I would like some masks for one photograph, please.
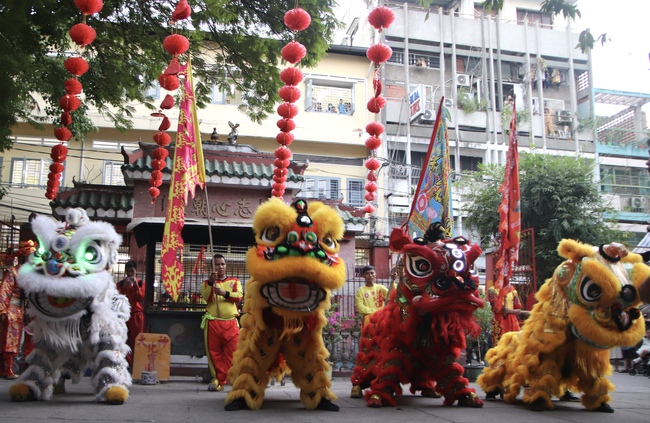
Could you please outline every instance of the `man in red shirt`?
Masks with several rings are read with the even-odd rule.
[[[145,297],[145,285],[143,281],[136,277],[136,271],[137,265],[134,260],[129,260],[125,266],[125,271],[126,277],[117,284],[118,291],[127,297],[131,308],[130,318],[127,322],[128,335],[127,340],[127,345],[131,348],[131,353],[127,355],[127,361],[132,368],[134,346],[136,337],[144,330],[144,314],[143,301]]]

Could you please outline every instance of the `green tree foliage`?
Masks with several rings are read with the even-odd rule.
[[[190,18],[177,24],[174,31],[190,37],[192,58],[199,108],[209,102],[212,84],[224,87],[234,83],[244,95],[242,110],[258,123],[273,111],[274,103],[279,100],[277,92],[282,85],[277,65],[281,62],[281,48],[295,35],[284,25],[283,15],[296,6],[295,0],[190,0],[193,12]],[[11,128],[19,121],[27,122],[36,127],[45,122],[58,122],[58,100],[64,93],[64,81],[70,76],[63,66],[64,59],[76,51],[68,35],[69,28],[82,20],[73,0],[4,0],[0,5],[0,50],[4,59],[0,71],[0,152],[11,147]],[[163,40],[171,33],[170,16],[177,2],[158,0],[105,0],[101,12],[87,18],[87,23],[97,31],[97,39],[81,51],[91,67],[81,78],[84,104],[99,108],[121,131],[130,128],[133,109],[130,105],[133,101],[145,103],[152,111],[158,107],[143,95],[167,66],[171,58],[163,47]],[[303,0],[298,5],[310,13],[312,20],[309,28],[296,34],[296,39],[307,48],[307,55],[299,65],[312,68],[325,53],[334,30],[339,24],[333,15],[334,0]],[[73,112],[73,135],[82,138],[93,126],[85,116],[86,108]],[[37,96],[42,96],[48,104],[45,108],[46,118],[34,118]]]
[[[535,233],[536,260],[538,280],[540,283],[550,276],[561,260],[556,251],[558,243],[564,238],[569,238],[594,245],[610,242],[623,242],[624,234],[609,227],[603,216],[614,211],[605,205],[593,180],[594,161],[586,159],[530,153],[520,155],[520,183],[521,199],[520,203],[522,228],[533,228]],[[467,204],[464,209],[468,216],[463,220],[469,227],[477,230],[481,234],[484,246],[498,233],[499,217],[497,210],[502,198],[498,191],[503,180],[504,166],[490,165],[481,167],[478,172],[465,174],[460,184],[465,188]]]

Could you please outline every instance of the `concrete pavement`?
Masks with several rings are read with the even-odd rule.
[[[650,379],[640,375],[633,376],[617,373],[612,376],[612,380],[617,387],[611,405],[615,410],[614,414],[588,412],[578,403],[557,402],[555,411],[532,412],[521,404],[508,405],[499,400],[486,403],[482,409],[473,409],[442,406],[442,399],[429,399],[417,396],[411,396],[406,387],[404,396],[398,398],[399,406],[376,409],[367,407],[363,399],[353,399],[349,397],[351,385],[348,378],[334,378],[333,390],[340,398],[334,402],[342,408],[339,412],[307,411],[299,401],[299,392],[290,381],[283,387],[278,384],[267,388],[263,409],[254,412],[248,410],[232,412],[224,412],[224,401],[229,385],[224,392],[208,392],[206,384],[193,377],[174,377],[168,382],[151,385],[134,384],[131,389],[131,396],[124,405],[115,406],[94,402],[88,377],[75,386],[68,381],[65,394],[55,395],[52,401],[42,402],[15,403],[10,401],[7,391],[13,381],[0,380],[0,420],[4,423],[33,423],[49,420],[68,422],[238,422],[261,419],[264,423],[313,422],[339,422],[343,421],[359,423],[394,422],[455,422],[459,423],[472,422],[490,423],[519,422],[546,422],[593,423],[619,421],[627,423],[646,423],[650,421]],[[480,396],[484,399],[484,393],[477,389]]]

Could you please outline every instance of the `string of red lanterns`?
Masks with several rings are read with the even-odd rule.
[[[365,131],[370,135],[365,141],[365,145],[370,151],[370,157],[366,160],[365,165],[368,171],[367,178],[368,181],[365,186],[366,193],[364,197],[367,203],[363,209],[365,213],[370,214],[376,210],[373,204],[377,197],[377,171],[381,168],[381,163],[377,158],[377,150],[381,145],[381,136],[384,131],[384,125],[376,120],[366,125]],[[380,68],[381,64],[387,62],[392,55],[392,49],[387,45],[380,42],[369,47],[366,54],[369,59],[374,63],[375,72],[373,78],[373,83],[374,97],[369,100],[367,104],[367,110],[378,115],[386,103],[386,98],[381,95],[382,91],[382,85],[380,77]],[[394,22],[395,16],[394,12],[388,7],[380,6],[371,11],[368,17],[368,22],[381,33],[383,29],[387,28]]]
[[[77,96],[81,94],[83,87],[78,78],[88,71],[89,65],[83,57],[70,57],[64,61],[64,67],[73,76],[65,81],[64,86],[66,94],[60,98],[59,105],[63,111],[60,118],[60,125],[54,131],[55,138],[61,142],[53,146],[50,155],[53,161],[50,167],[45,197],[51,200],[55,199],[59,190],[61,175],[64,169],[64,163],[67,157],[68,149],[64,144],[73,136],[68,127],[72,124],[72,112],[78,109],[81,105],[81,100]],[[103,6],[102,0],[74,0],[75,4],[82,14],[82,22],[70,27],[69,34],[72,40],[80,48],[87,46],[95,40],[97,34],[93,28],[86,24],[86,17],[99,12]]]
[[[171,143],[171,136],[166,132],[171,126],[171,121],[163,111],[172,109],[175,103],[174,97],[169,93],[178,89],[180,85],[180,81],[178,75],[181,66],[178,60],[178,56],[186,52],[189,48],[189,41],[185,36],[178,34],[171,34],[164,39],[163,46],[168,53],[173,57],[164,72],[159,75],[158,80],[160,86],[168,92],[159,106],[159,111],[151,114],[152,116],[163,118],[157,132],[154,134],[153,139],[158,146],[153,153],[153,159],[151,162],[152,171],[149,181],[150,186],[149,193],[152,199],[153,204],[161,192],[159,188],[162,184],[162,171],[166,166],[166,160],[169,154],[165,147]],[[173,25],[180,21],[188,18],[191,14],[191,8],[186,0],[179,0],[171,17],[171,24]]]
[[[297,86],[303,79],[303,73],[296,66],[285,68],[280,75],[281,80],[285,85],[279,89],[279,96],[285,102],[278,106],[277,111],[281,118],[276,124],[281,132],[276,136],[276,140],[280,145],[275,151],[274,171],[272,189],[272,196],[281,198],[285,192],[289,164],[292,155],[289,145],[294,141],[294,135],[290,132],[297,127],[293,119],[298,113],[298,108],[294,103],[300,98],[301,94]],[[306,48],[295,40],[295,34],[307,28],[311,22],[311,18],[308,12],[301,8],[294,8],[284,14],[284,24],[293,31],[293,40],[286,44],[281,51],[282,58],[289,63],[294,65],[303,59],[306,55]]]

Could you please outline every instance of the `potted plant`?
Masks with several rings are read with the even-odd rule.
[[[484,301],[484,306],[475,310],[473,314],[476,322],[482,330],[476,338],[468,335],[466,339],[467,347],[466,352],[465,375],[471,382],[475,381],[479,374],[483,371],[485,354],[489,348],[490,338],[492,325],[493,313],[484,293],[481,293],[481,297]]]

